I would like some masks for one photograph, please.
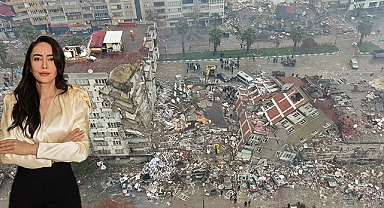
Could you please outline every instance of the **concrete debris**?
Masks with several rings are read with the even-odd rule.
[[[384,145],[352,143],[340,143],[345,140],[352,141],[351,134],[345,134],[345,138],[338,136],[336,127],[325,126],[326,132],[318,133],[312,138],[301,139],[295,142],[285,138],[289,127],[284,129],[268,125],[269,121],[263,118],[264,113],[257,113],[262,107],[258,106],[256,100],[263,98],[263,103],[269,104],[265,99],[271,99],[278,92],[276,84],[271,83],[271,79],[259,74],[256,85],[238,87],[231,84],[194,84],[188,87],[180,80],[173,81],[162,80],[157,84],[158,103],[156,104],[153,121],[158,130],[152,133],[152,140],[154,153],[140,169],[126,169],[116,178],[125,196],[135,196],[139,192],[144,192],[149,200],[167,200],[170,205],[173,197],[186,201],[197,192],[203,192],[206,197],[217,195],[227,200],[274,198],[283,187],[295,190],[306,190],[316,192],[320,200],[339,193],[344,196],[345,203],[352,204],[361,201],[368,203],[374,200],[384,200],[384,186],[382,161],[383,157],[380,153],[383,149]],[[363,127],[372,130],[369,134],[380,134],[383,118],[373,110],[375,100],[383,97],[380,92],[372,90],[360,92],[366,94],[362,100],[362,113],[367,115],[366,119],[353,122],[351,133],[357,134]],[[342,115],[347,119],[347,107],[352,108],[355,103],[345,92],[331,91],[333,101],[324,111],[327,116],[331,108],[339,113],[344,108]],[[242,122],[248,121],[253,131],[246,137],[237,121]],[[325,98],[316,98],[319,105],[325,103],[327,92],[321,92]],[[253,111],[248,120],[242,120],[240,114]],[[237,96],[241,97],[242,104],[237,107]],[[128,131],[132,134],[141,135],[139,131]],[[245,100],[255,108],[246,107]],[[265,86],[271,86],[267,95]],[[313,111],[308,110],[309,116],[314,116]],[[292,86],[284,85],[288,90],[292,90]],[[305,90],[312,90],[309,85]],[[371,163],[370,169],[365,167]],[[360,86],[360,90],[365,88]]]

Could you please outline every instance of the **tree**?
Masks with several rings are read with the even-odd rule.
[[[215,19],[214,26],[216,29],[216,25],[219,20],[221,20],[221,15],[217,13],[212,13],[211,16],[214,20]]]
[[[6,63],[7,53],[7,48],[6,44],[5,44],[2,42],[0,42],[0,59],[3,65],[4,64]]]
[[[28,25],[26,26],[24,26],[21,30],[22,36],[26,38],[29,42],[30,44],[38,35],[38,33],[35,27]]]
[[[249,54],[250,47],[256,40],[258,36],[256,29],[249,27],[244,30],[244,31],[241,35],[241,40],[246,42],[246,54]]]
[[[217,50],[217,46],[219,46],[221,42],[221,39],[223,34],[222,30],[215,28],[209,31],[209,43],[213,43],[214,47],[214,55],[216,55]]]
[[[176,25],[176,30],[178,34],[179,35],[181,36],[182,44],[182,49],[183,57],[185,57],[184,39],[185,35],[189,32],[189,27],[187,22],[178,22]]]
[[[68,41],[68,45],[73,46],[81,45],[83,43],[83,39],[77,36],[73,36],[69,38]]]
[[[291,33],[291,37],[293,41],[294,44],[293,51],[296,51],[297,42],[298,44],[303,38],[305,33],[305,29],[300,26],[294,26],[292,29]]]
[[[361,21],[358,23],[357,29],[360,34],[359,46],[361,46],[363,39],[371,33],[373,26],[373,22],[370,20],[366,19]]]
[[[95,207],[98,208],[136,208],[135,204],[132,202],[128,202],[127,203],[126,198],[122,197],[118,197],[116,196],[112,198],[107,198],[100,200],[99,204]]]
[[[363,8],[359,7],[358,7],[354,9],[355,13],[356,16],[354,17],[356,17],[361,16],[359,15],[363,12]]]

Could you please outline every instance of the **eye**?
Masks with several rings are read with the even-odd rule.
[[[38,57],[34,57],[33,61],[37,61],[42,60]]]
[[[53,56],[52,58],[49,58],[48,61],[54,61],[54,60]]]

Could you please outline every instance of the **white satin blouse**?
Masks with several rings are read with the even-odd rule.
[[[37,156],[33,155],[0,154],[0,157],[3,164],[15,164],[27,168],[33,169],[45,167],[51,167],[54,162],[80,162],[84,160],[88,157],[90,150],[90,143],[88,135],[90,127],[89,114],[91,106],[89,97],[86,90],[80,88],[76,85],[68,86],[68,91],[63,94],[59,94],[63,91],[58,90],[51,102],[43,122],[39,128],[35,132],[33,139],[26,137],[22,132],[20,128],[15,128],[8,132],[7,129],[12,123],[12,113],[13,107],[16,102],[14,94],[9,94],[5,96],[4,101],[3,112],[1,120],[1,140],[10,139],[16,139],[33,144],[38,143]],[[69,133],[76,128],[84,131],[85,136],[79,142],[62,142]]]

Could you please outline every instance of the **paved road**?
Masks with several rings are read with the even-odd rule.
[[[285,67],[279,63],[274,63],[265,59],[247,60],[240,60],[240,70],[250,74],[256,70],[264,71],[267,75],[271,75],[271,72],[277,70],[281,70],[286,72],[286,76],[295,75],[301,76],[308,75],[322,75],[323,77],[336,79],[345,78],[351,83],[355,83],[364,80],[370,80],[376,78],[381,75],[381,67],[384,66],[384,61],[373,59],[371,55],[358,55],[357,50],[353,47],[351,43],[358,40],[355,34],[345,34],[343,35],[339,35],[336,40],[336,36],[332,35],[315,38],[315,41],[319,43],[333,43],[336,41],[336,46],[340,49],[340,53],[332,55],[312,56],[296,57],[297,63],[295,67]],[[191,72],[187,73],[186,68],[186,63],[161,63],[160,62],[157,75],[159,78],[170,79],[174,78],[177,74],[184,76],[203,76],[202,73]],[[356,58],[359,63],[359,70],[352,70],[349,64],[349,60],[352,58]],[[177,51],[179,46],[169,41],[168,44],[168,51]],[[214,64],[220,65],[219,61],[207,61],[205,62],[199,62],[204,70],[205,65]],[[230,40],[224,40],[224,45],[233,48],[238,46]],[[217,73],[222,72],[232,77],[231,71],[221,70],[219,66]],[[281,42],[284,45],[292,45],[291,40],[285,40]],[[267,45],[271,43],[260,43],[260,45]],[[235,75],[237,70],[235,70],[233,77]],[[374,76],[370,76],[373,72]]]

